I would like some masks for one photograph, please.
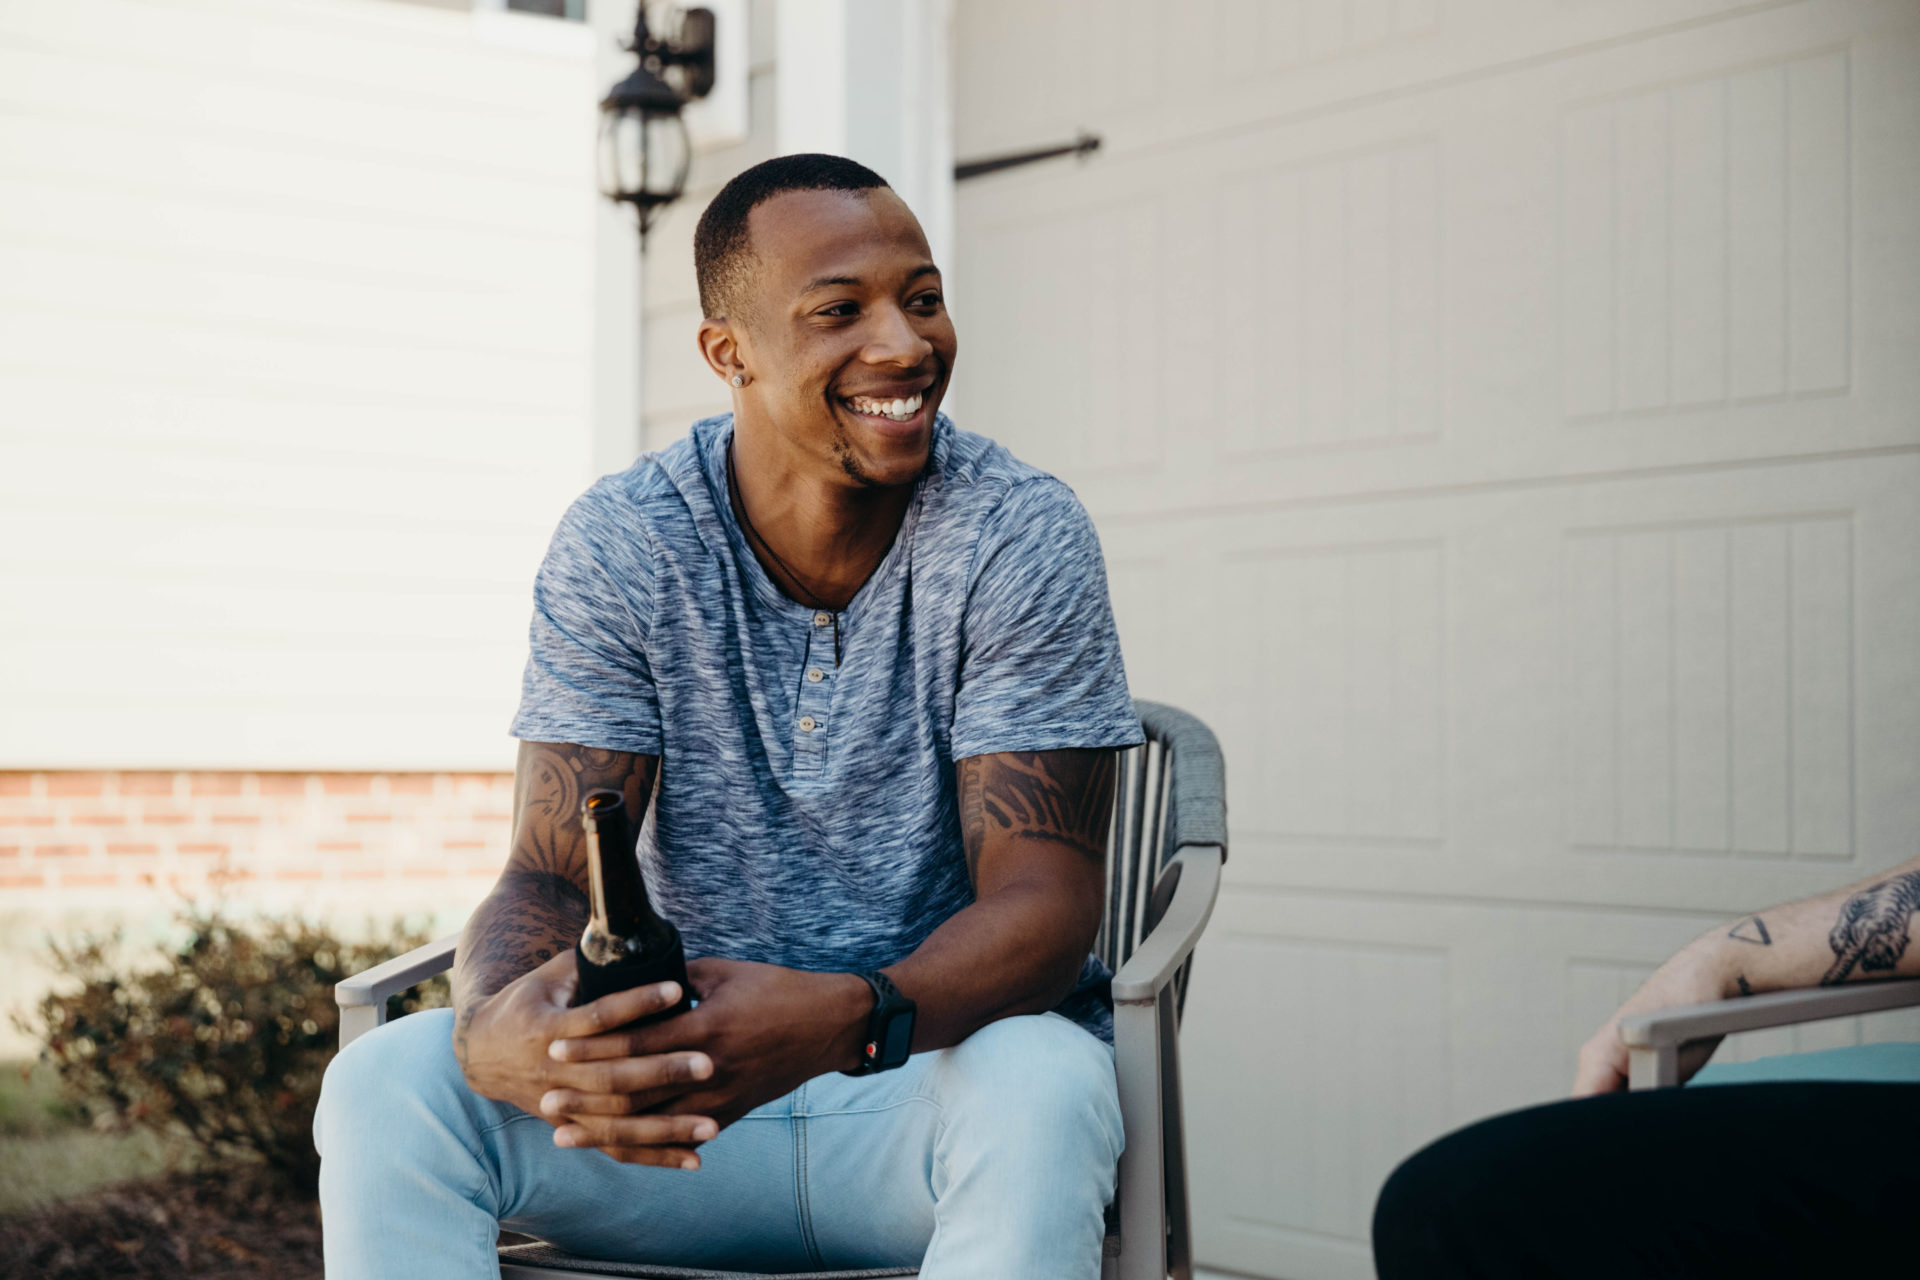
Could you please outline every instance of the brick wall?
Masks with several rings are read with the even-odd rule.
[[[325,773],[0,772],[0,912],[109,900],[132,907],[143,899],[172,901],[178,894],[277,905],[374,907],[385,898],[403,905],[477,899],[497,874],[505,857],[511,808],[511,774]]]
[[[149,947],[167,937],[173,912],[184,896],[209,905],[217,901],[238,913],[299,913],[350,933],[401,915],[436,932],[453,931],[491,886],[506,856],[511,810],[512,774],[170,772],[0,772],[0,1059],[30,1056],[37,1048],[6,1016],[35,1002],[53,980],[44,963],[46,937],[123,927],[133,948]]]

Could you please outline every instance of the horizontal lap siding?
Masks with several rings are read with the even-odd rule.
[[[507,766],[532,573],[560,511],[591,475],[594,93],[590,41],[556,41],[543,19],[448,12],[361,0],[86,0],[0,11],[0,569],[0,765],[18,768],[499,769]]]

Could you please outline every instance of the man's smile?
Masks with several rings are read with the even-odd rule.
[[[915,392],[907,396],[889,399],[865,396],[842,397],[842,403],[857,415],[865,417],[881,417],[893,423],[903,424],[909,421],[919,413],[924,400],[923,392]]]

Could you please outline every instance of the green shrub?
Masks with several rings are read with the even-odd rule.
[[[41,1058],[57,1072],[65,1096],[93,1113],[96,1123],[148,1128],[189,1141],[211,1159],[257,1162],[299,1191],[317,1186],[318,1162],[310,1134],[324,1069],[337,1047],[337,1013],[332,994],[334,983],[427,940],[426,934],[397,925],[370,942],[346,942],[317,924],[298,920],[242,921],[190,908],[178,917],[186,939],[158,965],[125,964],[121,934],[49,943],[54,968],[79,989],[50,993],[19,1026],[42,1041]],[[389,1001],[389,1017],[448,1003],[444,977]]]

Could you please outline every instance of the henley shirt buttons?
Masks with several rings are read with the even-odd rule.
[[[832,621],[832,615],[824,611],[817,611],[814,616],[813,622],[816,627],[825,627],[831,625]]]
[[[812,668],[806,673],[806,677],[809,682],[817,683],[824,679],[824,672],[818,668]]]
[[[803,716],[799,722],[799,726],[803,732],[812,732],[816,727],[817,723],[813,717],[809,716]]]

